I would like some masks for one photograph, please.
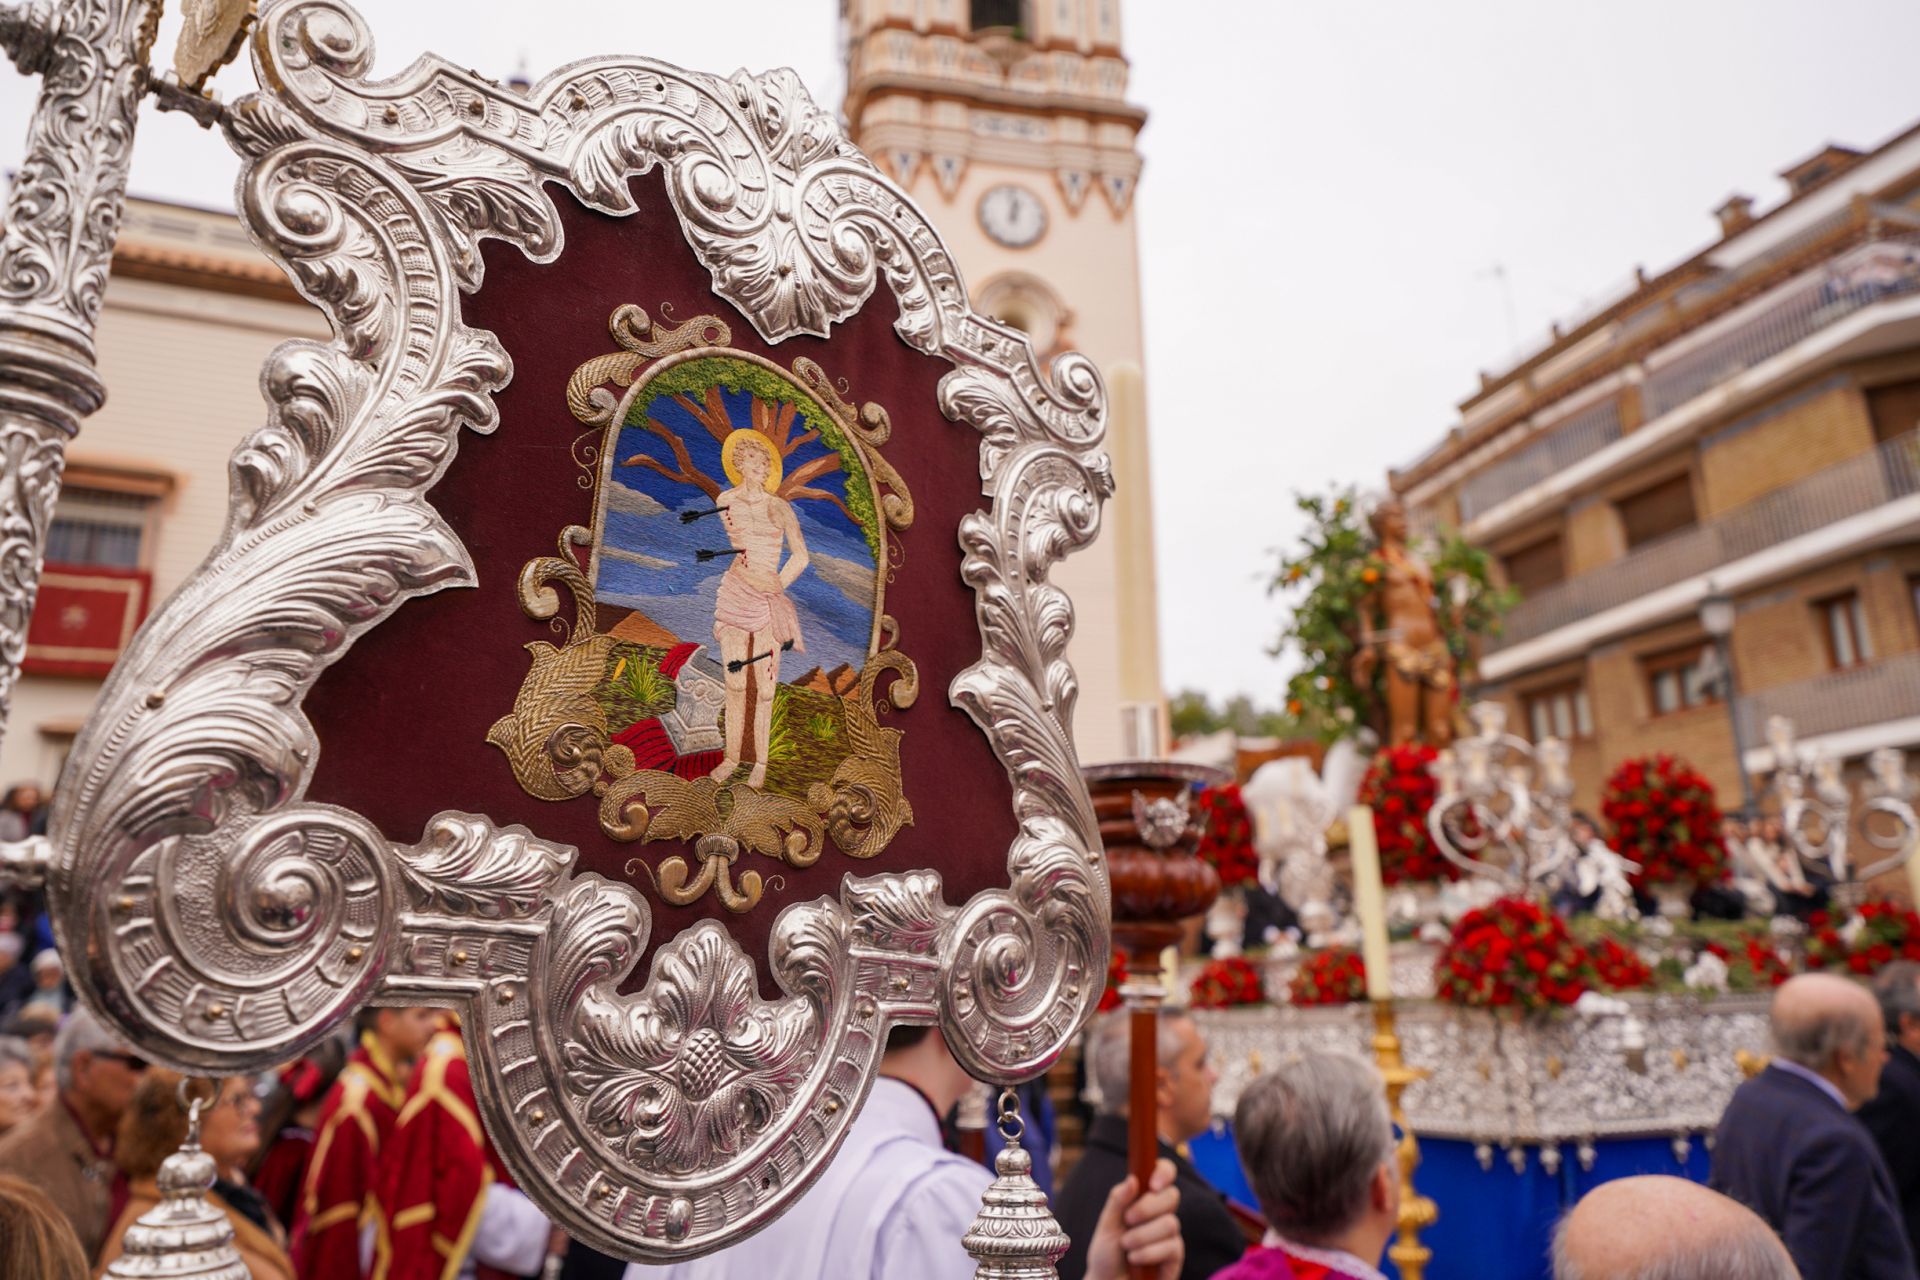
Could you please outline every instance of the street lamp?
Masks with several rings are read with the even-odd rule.
[[[1717,691],[1727,707],[1732,737],[1734,762],[1742,793],[1743,811],[1750,815],[1757,811],[1752,781],[1744,765],[1742,724],[1739,705],[1737,679],[1732,660],[1730,641],[1735,619],[1736,607],[1732,597],[1709,583],[1707,595],[1701,600],[1698,614],[1701,625],[1713,642],[1713,648],[1701,664],[1700,683]]]

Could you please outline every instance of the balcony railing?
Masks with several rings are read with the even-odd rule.
[[[1920,291],[1920,261],[1914,241],[1905,238],[1872,243],[1848,257],[1826,278],[1793,287],[1757,317],[1667,363],[1651,368],[1643,389],[1644,412],[1649,419],[1660,416],[1728,379],[1783,352],[1816,333],[1875,303]]]
[[[1536,440],[1467,478],[1461,485],[1459,497],[1461,521],[1473,520],[1513,494],[1518,493],[1615,441],[1621,437],[1618,399],[1611,398],[1574,416]]]
[[[1802,739],[1920,715],[1920,652],[1910,652],[1806,680],[1762,690],[1741,697],[1743,751],[1766,745],[1765,734],[1768,719],[1778,714],[1792,720],[1797,737]]]
[[[1920,292],[1920,237],[1908,235],[1878,238],[1834,260],[1822,277],[1790,286],[1752,319],[1664,363],[1655,352],[1642,391],[1643,418],[1653,420],[1869,306]],[[1470,521],[1557,472],[1597,452],[1621,437],[1616,407],[1610,403],[1583,412],[1474,475],[1461,485],[1461,520]]]
[[[1920,430],[1916,430],[1761,496],[1714,519],[1651,541],[1613,562],[1531,594],[1507,616],[1501,637],[1487,645],[1489,653],[1518,644],[1776,545],[1920,491]]]

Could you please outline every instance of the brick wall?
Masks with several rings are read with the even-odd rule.
[[[1705,520],[1821,469],[1872,448],[1876,442],[1864,395],[1857,387],[1838,382],[1803,388],[1705,437],[1700,450],[1700,517]]]
[[[1565,552],[1567,573],[1571,576],[1597,568],[1619,557],[1625,550],[1625,535],[1618,513],[1611,503],[1591,497],[1571,507],[1566,514]]]
[[[1706,640],[1695,619],[1684,619],[1603,645],[1581,660],[1538,671],[1491,694],[1509,707],[1509,724],[1523,736],[1532,736],[1524,714],[1526,692],[1579,678],[1585,683],[1596,732],[1591,740],[1574,744],[1569,765],[1576,783],[1575,806],[1594,808],[1607,773],[1625,757],[1666,751],[1684,757],[1706,774],[1727,807],[1738,804],[1740,792],[1727,707],[1718,703],[1655,716],[1642,661],[1649,656]],[[1920,649],[1920,619],[1916,619],[1910,583],[1920,576],[1920,544],[1880,551],[1814,571],[1741,598],[1731,645],[1741,689],[1747,693],[1822,676],[1832,668],[1817,602],[1850,589],[1860,594],[1876,660]],[[1888,708],[1889,718],[1913,714],[1916,708]]]

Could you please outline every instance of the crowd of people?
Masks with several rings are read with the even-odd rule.
[[[871,1094],[830,1166],[785,1214],[735,1246],[667,1267],[628,1266],[568,1240],[515,1185],[480,1125],[457,1020],[442,1010],[369,1008],[352,1028],[271,1074],[220,1080],[183,1077],[152,1063],[74,1000],[40,900],[18,894],[0,904],[0,1274],[76,1280],[100,1274],[125,1252],[129,1228],[161,1200],[156,1174],[188,1136],[190,1103],[198,1100],[198,1140],[215,1173],[210,1202],[230,1220],[235,1246],[255,1280],[480,1280],[540,1276],[580,1280],[765,1280],[769,1276],[964,1278],[975,1269],[962,1244],[992,1175],[983,1162],[957,1152],[951,1117],[972,1084],[934,1027],[893,1027]],[[1913,1241],[1920,1238],[1920,964],[1888,965],[1871,987],[1823,973],[1791,978],[1773,997],[1771,1062],[1736,1091],[1715,1137],[1709,1184],[1658,1176],[1615,1179],[1590,1192],[1560,1223],[1551,1246],[1555,1280],[1917,1280]],[[1162,1280],[1376,1280],[1399,1210],[1394,1136],[1377,1071],[1361,1059],[1325,1051],[1292,1056],[1245,1087],[1232,1117],[1235,1140],[1259,1212],[1231,1203],[1185,1159],[1182,1147],[1212,1124],[1215,1075],[1200,1026],[1173,1009],[1160,1018],[1155,1057],[1157,1168],[1145,1188],[1128,1175],[1131,1044],[1124,1014],[1098,1020],[1082,1042],[1092,1117],[1082,1155],[1051,1197],[1070,1246],[1058,1266],[1062,1280],[1116,1280],[1141,1267]],[[17,787],[0,800],[0,835],[34,833],[43,806],[35,790]],[[1753,865],[1764,865],[1768,832],[1739,830],[1728,837],[1760,845]],[[1030,1113],[1046,1105],[1038,1090],[1022,1094]],[[1041,1139],[1036,1174],[1052,1188]],[[1031,1113],[1032,1131],[1045,1134],[1050,1117]]]

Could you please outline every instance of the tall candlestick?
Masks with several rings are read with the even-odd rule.
[[[1354,806],[1346,814],[1355,911],[1362,927],[1362,954],[1368,1000],[1385,1001],[1392,999],[1391,961],[1383,879],[1371,809],[1365,806]]]

